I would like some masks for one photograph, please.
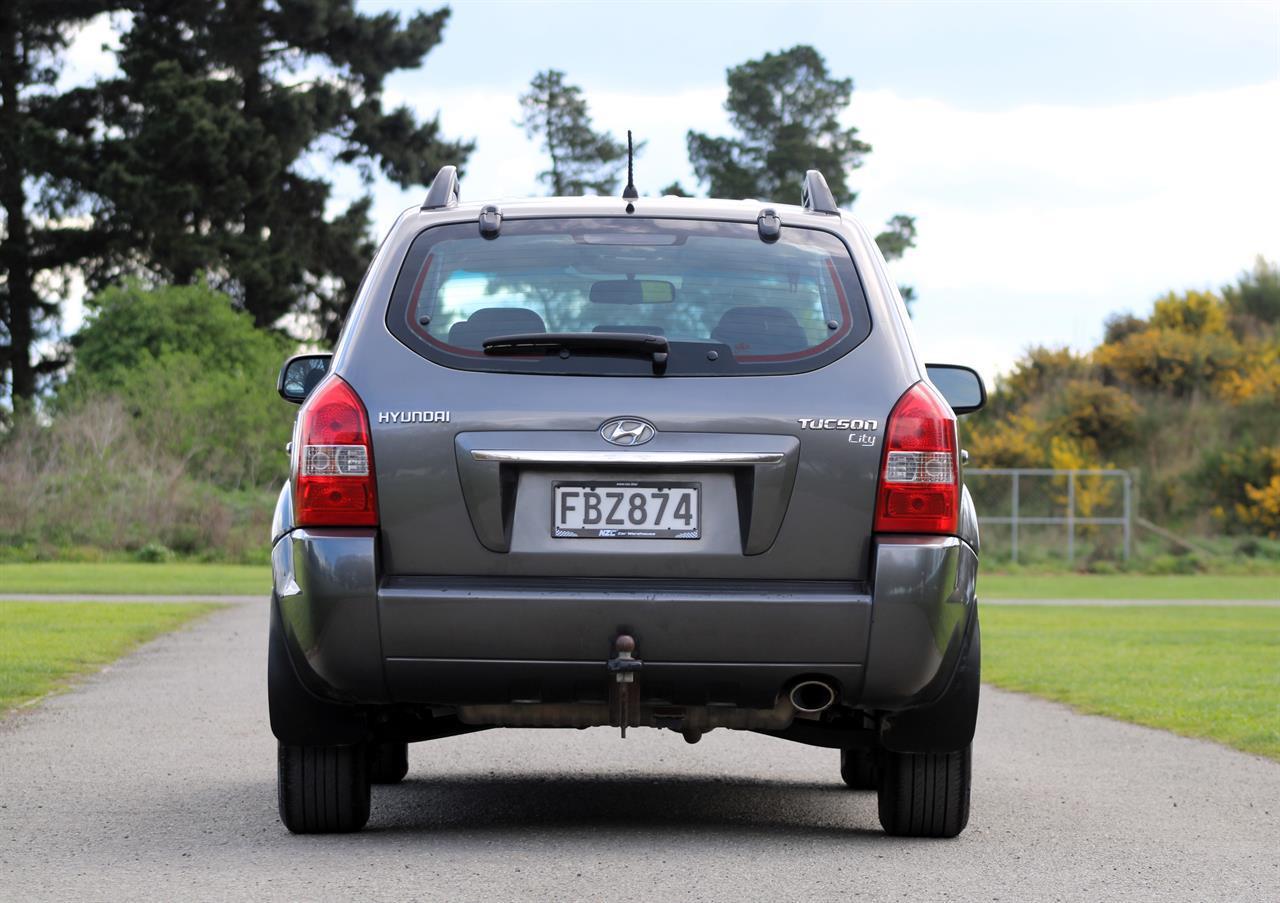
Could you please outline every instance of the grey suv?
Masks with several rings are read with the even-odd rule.
[[[876,789],[883,828],[893,835],[954,837],[968,822],[971,747],[979,695],[976,517],[962,482],[955,416],[983,405],[985,389],[971,369],[921,364],[902,302],[867,231],[837,207],[820,173],[806,175],[802,206],[677,198],[552,198],[463,206],[454,168],[442,169],[422,206],[402,214],[370,265],[333,354],[293,357],[280,374],[279,393],[300,407],[292,443],[292,477],[280,495],[272,529],[273,590],[269,647],[270,719],[279,744],[279,811],[289,831],[357,831],[370,817],[370,783],[395,783],[407,774],[407,744],[493,728],[666,728],[693,743],[711,729],[747,730],[839,751],[841,777],[853,790]]]

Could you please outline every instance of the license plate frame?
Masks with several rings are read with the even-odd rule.
[[[698,540],[702,538],[702,483],[693,481],[633,480],[592,480],[553,480],[551,493],[550,536],[557,539],[647,539]],[[601,519],[598,527],[585,525],[571,526],[562,524],[560,519],[562,490],[590,491],[601,494],[622,491],[623,498],[620,508],[611,507],[612,496],[604,496],[601,500]],[[648,526],[648,492],[662,492],[671,490],[691,491],[692,500],[692,526],[682,524],[677,527]],[[630,523],[626,513],[630,504],[626,490],[646,490],[646,522],[643,526]],[[663,511],[658,523],[670,522],[672,514]],[[676,502],[673,512],[680,502]]]

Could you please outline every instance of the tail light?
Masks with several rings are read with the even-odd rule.
[[[947,403],[927,383],[921,382],[911,387],[900,399],[890,415],[886,429],[883,461],[874,527],[877,532],[951,534],[957,532],[960,495],[958,448],[955,415]]]
[[[362,403],[352,388],[338,376],[332,376],[321,384],[305,402],[299,414],[298,434],[295,440],[294,489],[295,523],[299,526],[376,526],[378,522],[377,501],[369,421]]]

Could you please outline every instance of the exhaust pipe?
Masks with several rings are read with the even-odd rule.
[[[834,688],[829,684],[823,681],[813,680],[798,682],[790,691],[790,699],[795,709],[799,712],[812,714],[820,712],[830,707],[834,703],[836,696]]]

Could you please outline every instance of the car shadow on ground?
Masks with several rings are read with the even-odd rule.
[[[609,834],[626,835],[638,830],[687,831],[705,828],[743,832],[787,830],[791,834],[847,838],[851,834],[880,835],[874,793],[851,791],[840,783],[776,783],[737,779],[676,776],[606,775],[565,776],[531,774],[516,776],[462,775],[437,778],[410,778],[398,785],[374,787],[372,814],[367,831],[385,834],[401,832],[466,831],[496,832],[511,831],[590,832],[607,840]]]

